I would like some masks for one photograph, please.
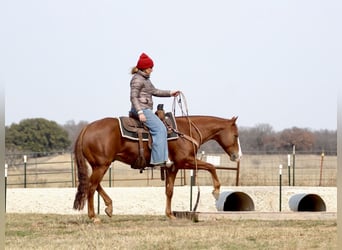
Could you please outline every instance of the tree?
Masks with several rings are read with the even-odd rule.
[[[274,135],[275,133],[271,125],[265,124],[259,124],[252,128],[244,128],[242,127],[239,131],[240,137],[240,141],[241,145],[244,145],[245,150],[254,152],[256,151],[265,153],[271,150],[270,146],[273,142],[274,140]]]
[[[325,129],[325,130],[316,131],[315,134],[315,146],[314,150],[317,152],[322,152],[322,151],[326,153],[336,152],[337,146],[337,131],[330,131]]]
[[[72,142],[71,147],[72,149],[73,147],[75,142],[80,132],[88,123],[89,122],[84,121],[80,121],[77,125],[74,120],[70,120],[62,127],[67,131],[69,138],[69,140]]]
[[[336,154],[337,148],[337,131],[322,130],[318,131],[312,131],[306,128],[300,128],[294,127],[277,132],[275,132],[271,126],[267,124],[259,124],[253,127],[239,127],[239,135],[241,146],[243,153],[252,154],[264,154],[287,153],[292,152],[294,144],[296,147],[296,151],[303,153],[321,153],[322,151],[327,154]],[[217,143],[213,141],[209,141],[203,145],[200,149],[210,153],[224,153]]]
[[[5,127],[5,146],[7,152],[19,151],[38,152],[49,152],[62,150],[66,150],[70,145],[70,141],[68,138],[68,133],[59,125],[56,122],[47,120],[42,118],[36,118],[32,119],[27,119],[23,120],[18,124],[13,124],[9,127]]]
[[[296,150],[303,151],[308,151],[306,152],[312,151],[315,141],[315,137],[313,133],[307,129],[303,129],[295,127],[292,128],[283,130],[280,134],[279,141],[281,149],[285,149],[290,150],[294,144],[296,146]]]

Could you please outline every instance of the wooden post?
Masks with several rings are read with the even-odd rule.
[[[319,186],[322,186],[322,178],[323,166],[324,156],[324,152],[322,152],[321,155],[320,170],[320,175]]]
[[[239,179],[240,165],[240,160],[237,161],[236,176],[236,186],[239,186]]]

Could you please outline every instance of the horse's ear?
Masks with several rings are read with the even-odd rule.
[[[236,116],[232,117],[233,124],[234,123],[236,123],[236,121],[238,118],[238,116]]]

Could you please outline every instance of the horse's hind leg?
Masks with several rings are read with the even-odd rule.
[[[175,180],[178,170],[179,169],[175,169],[173,172],[172,169],[173,168],[167,168],[166,171],[165,193],[166,195],[166,208],[165,212],[166,216],[172,219],[176,217],[172,214],[171,206],[172,196],[173,198],[174,184]]]
[[[94,196],[95,190],[101,190],[104,192],[101,186],[100,187],[100,183],[105,173],[106,169],[107,168],[103,168],[97,167],[98,168],[93,168],[93,171],[91,176],[90,177],[90,184],[88,196],[88,217],[94,221],[94,223],[100,222],[100,220],[96,217],[94,209]],[[109,198],[107,195],[106,196]]]
[[[97,185],[91,184],[89,189],[88,198],[88,217],[93,220],[94,220],[95,223],[96,215],[95,217],[94,202],[94,195],[96,188]]]
[[[103,199],[106,206],[105,210],[106,214],[110,217],[112,217],[112,212],[113,210],[112,205],[112,201],[111,199],[104,190],[101,185],[102,184],[98,184],[97,191]]]

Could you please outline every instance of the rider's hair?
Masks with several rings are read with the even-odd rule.
[[[135,66],[131,69],[131,73],[132,75],[138,72],[140,70]]]

